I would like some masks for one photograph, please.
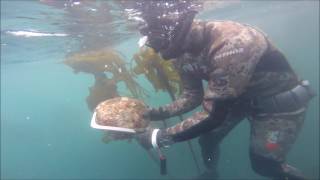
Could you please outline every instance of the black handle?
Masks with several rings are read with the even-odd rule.
[[[160,156],[160,174],[162,175],[166,175],[167,173],[166,160],[165,156]]]

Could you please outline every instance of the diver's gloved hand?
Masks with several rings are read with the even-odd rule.
[[[138,132],[135,136],[136,139],[139,143],[144,149],[148,150],[152,148],[156,148],[167,147],[172,144],[173,144],[172,138],[164,131],[166,130],[155,129],[151,128],[147,128],[144,132]]]
[[[138,142],[144,149],[148,150],[152,148],[151,138],[152,136],[152,131],[155,130],[151,128],[147,128],[145,131],[141,131],[136,134],[135,137],[135,138]]]
[[[143,113],[143,117],[151,120],[162,120],[167,118],[166,114],[165,113],[161,107],[157,108],[154,108],[148,107],[144,114]]]

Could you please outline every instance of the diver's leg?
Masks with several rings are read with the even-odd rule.
[[[220,152],[219,144],[228,133],[240,122],[245,118],[245,112],[243,109],[237,108],[233,108],[229,114],[227,116],[226,120],[222,122],[222,124],[217,128],[205,134],[201,135],[199,139],[199,143],[201,148],[201,153],[204,165],[205,165],[206,169],[206,171],[198,178],[200,179],[204,179],[209,178],[214,179],[218,178],[217,168]]]
[[[305,110],[302,109],[299,113],[299,111],[285,114],[274,114],[261,116],[257,116],[253,117],[250,121],[251,125],[251,133],[250,154],[251,164],[254,171],[260,175],[276,179],[297,180],[305,179],[301,173],[296,169],[290,166],[285,163],[285,159],[286,155],[295,141],[302,126],[304,121],[305,114]]]

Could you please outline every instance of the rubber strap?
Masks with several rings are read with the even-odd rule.
[[[159,149],[159,147],[157,143],[157,135],[160,130],[161,129],[154,129],[152,133],[151,140],[152,145],[154,149]]]

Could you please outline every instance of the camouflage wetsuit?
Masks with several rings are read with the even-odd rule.
[[[268,39],[262,32],[251,26],[229,21],[212,21],[208,22],[194,21],[186,38],[183,48],[186,53],[174,60],[175,66],[180,73],[184,88],[183,93],[177,100],[172,103],[153,110],[153,116],[164,118],[175,116],[192,110],[202,104],[202,111],[197,112],[182,122],[165,130],[176,142],[183,141],[201,135],[199,142],[202,147],[202,154],[206,165],[214,168],[219,152],[218,144],[239,122],[245,118],[249,119],[251,126],[250,156],[253,169],[259,174],[270,177],[290,177],[294,168],[284,164],[286,154],[296,139],[304,120],[305,106],[290,112],[281,111],[275,112],[264,112],[262,107],[256,109],[253,104],[255,98],[263,99],[288,90],[299,84],[298,78],[281,52],[272,45]],[[204,91],[201,80],[206,80],[208,84]]]

